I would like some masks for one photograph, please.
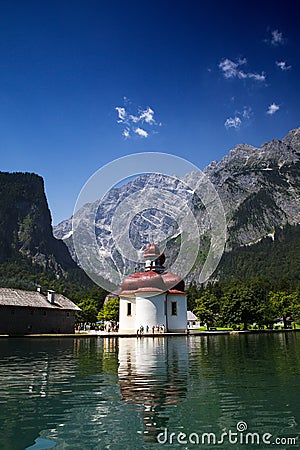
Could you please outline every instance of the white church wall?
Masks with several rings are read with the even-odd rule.
[[[166,326],[166,320],[164,308],[165,294],[153,295],[145,294],[143,292],[143,296],[136,295],[136,327],[138,328],[142,325],[146,330],[147,324],[150,330],[154,324],[155,327],[158,324]]]
[[[184,332],[187,328],[187,302],[186,295],[172,294],[166,294],[166,293],[155,295],[143,292],[142,294],[136,294],[136,297],[120,297],[120,308],[119,331],[121,333],[136,333],[139,328],[143,326],[145,332],[148,326],[150,333],[152,330],[152,326],[160,325],[164,325],[165,329],[170,332]],[[131,314],[128,316],[128,304],[131,303]],[[172,301],[176,310],[176,315],[172,309]],[[167,308],[167,318],[165,314],[165,304]],[[167,299],[167,306],[166,303],[166,297]]]
[[[187,300],[185,295],[168,294],[167,299],[168,323],[168,331],[181,332],[187,330]],[[176,310],[177,314],[175,315],[172,314],[172,302],[176,302]]]
[[[128,333],[135,333],[136,331],[136,301],[135,297],[120,297],[120,301],[119,324],[119,332]],[[131,313],[129,316],[128,313],[128,304],[131,304]]]

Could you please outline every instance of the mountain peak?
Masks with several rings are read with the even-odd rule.
[[[300,128],[292,130],[281,140],[276,138],[271,141],[264,143],[259,147],[255,147],[251,145],[242,143],[237,145],[225,156],[219,162],[214,161],[206,167],[204,171],[209,177],[213,176],[215,177],[219,171],[238,170],[244,171],[248,169],[264,169],[272,167],[281,167],[284,163],[288,162],[292,163],[299,159],[297,153],[300,149]]]
[[[287,135],[283,140],[283,144],[284,143],[294,149],[294,151],[300,151],[300,127],[299,127],[290,131]]]

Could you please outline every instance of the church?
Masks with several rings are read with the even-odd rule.
[[[147,333],[158,327],[165,332],[185,332],[187,328],[187,298],[184,288],[184,281],[178,276],[172,273],[166,271],[163,265],[165,261],[165,255],[161,252],[156,244],[152,243],[146,247],[144,254],[145,263],[143,269],[130,275],[123,280],[120,294],[119,333],[130,334],[137,333],[141,328]]]

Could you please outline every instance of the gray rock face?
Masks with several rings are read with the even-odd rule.
[[[276,139],[257,148],[246,145],[239,145],[232,150],[229,155],[222,159],[220,163],[215,163],[208,166],[205,171],[215,186],[221,198],[226,214],[229,238],[227,245],[228,250],[234,245],[249,245],[274,232],[275,227],[282,226],[288,223],[293,225],[300,223],[300,128],[291,131],[282,141]]]
[[[300,224],[300,128],[292,130],[282,141],[276,139],[257,148],[244,144],[239,144],[219,162],[213,162],[204,171],[218,192],[224,207],[228,230],[226,250],[255,243],[267,236],[272,236],[277,226]],[[198,182],[199,173],[189,173],[181,185],[180,181],[163,175],[153,174],[140,176],[122,187],[111,189],[101,202],[96,215],[95,227],[99,252],[105,260],[116,266],[121,267],[124,274],[134,269],[129,262],[123,258],[117,248],[111,230],[112,219],[118,206],[129,196],[137,192],[144,192],[148,189],[166,189],[171,193],[177,192],[178,202],[186,202],[193,211],[197,221],[202,239],[202,248],[203,254],[207,253],[207,240],[209,240],[210,224],[202,203],[194,197],[192,189],[187,189],[185,183],[192,187]],[[180,234],[177,223],[172,216],[164,213],[153,204],[153,208],[149,208],[137,214],[132,221],[129,231],[129,236],[134,248],[144,248],[151,238],[158,241],[163,237],[168,236],[169,258],[168,264],[175,258],[180,244]],[[75,260],[76,258],[72,245],[72,219],[69,219],[54,227],[54,234],[56,238],[65,240]],[[197,261],[198,266],[204,262],[200,255]],[[199,266],[195,267],[194,274],[199,273]],[[193,271],[188,278],[193,279]],[[91,208],[90,204],[83,208]]]
[[[157,174],[141,175],[129,183],[118,188],[111,189],[100,202],[85,205],[77,212],[74,222],[80,226],[83,248],[86,242],[88,247],[95,236],[98,244],[97,255],[97,261],[94,265],[97,274],[105,273],[106,275],[115,268],[119,275],[119,279],[115,279],[111,276],[110,281],[118,284],[123,277],[138,266],[137,260],[132,260],[124,255],[118,246],[117,241],[128,235],[133,247],[137,250],[144,249],[151,239],[163,246],[166,242],[166,238],[175,239],[179,234],[178,224],[165,204],[162,209],[155,200],[156,193],[163,189],[168,197],[176,194],[176,202],[185,204],[192,202],[193,196],[192,190],[186,188],[186,184],[175,178]],[[61,239],[67,244],[73,257],[77,262],[85,267],[82,263],[82,259],[77,259],[77,255],[74,250],[72,235],[72,218],[58,225],[54,230],[55,236]],[[131,199],[132,220],[128,229],[120,220],[118,232],[112,230],[113,221],[118,213],[118,207]],[[168,258],[165,265],[169,266],[176,256],[176,250],[167,251]],[[139,261],[143,262],[143,255],[141,251]],[[149,201],[149,191],[154,199]],[[87,264],[89,264],[90,255],[87,255]],[[91,230],[89,223],[95,223]],[[135,194],[139,194],[136,200]]]

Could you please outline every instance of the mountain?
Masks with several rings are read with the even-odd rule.
[[[50,269],[56,272],[57,275],[61,275],[67,270],[76,266],[69,253],[67,246],[60,240],[54,239],[51,223],[51,218],[44,190],[44,185],[43,180],[40,176],[30,173],[6,173],[0,172],[0,263],[14,258],[25,257],[46,269]]]
[[[51,217],[44,190],[44,183],[41,177],[32,173],[12,173],[0,172],[0,286],[31,289],[35,289],[37,284],[46,289],[54,289],[68,296],[75,301],[79,301],[86,293],[89,288],[93,292],[93,296],[101,303],[105,296],[103,292],[99,293],[97,288],[72,258],[67,247],[64,242],[54,237],[51,222]]]
[[[294,282],[300,282],[300,275],[299,271],[300,263],[300,225],[287,225],[283,227],[277,228],[271,236],[263,238],[255,244],[236,247],[232,250],[224,253],[219,265],[214,275],[218,280],[228,282],[232,279],[253,279],[258,277],[262,277],[268,280],[287,280]]]
[[[245,144],[239,144],[219,162],[213,162],[204,171],[218,192],[224,208],[227,225],[227,237],[226,250],[219,267],[213,276],[219,278],[225,275],[229,277],[237,274],[233,260],[247,253],[252,245],[253,249],[263,241],[267,240],[268,245],[262,245],[265,253],[263,258],[266,262],[270,251],[269,244],[274,251],[280,241],[281,231],[288,226],[294,227],[293,239],[299,239],[300,210],[300,127],[291,131],[281,140],[275,139],[258,148]],[[196,185],[199,180],[199,172],[193,172],[186,175],[182,183],[176,179],[157,174],[142,175],[123,186],[111,189],[96,208],[95,232],[100,256],[103,261],[103,269],[109,264],[118,268],[123,275],[134,268],[127,259],[122,256],[116,244],[116,236],[112,236],[112,220],[122,202],[139,192],[144,193],[149,189],[166,190],[171,194],[176,193],[179,205],[185,201],[193,211],[200,228],[201,240],[200,252],[195,265],[188,277],[188,281],[197,280],[208,250],[210,237],[209,221],[202,204],[194,197],[192,189],[186,189],[186,183],[190,186]],[[168,248],[166,266],[176,258],[180,244],[180,231],[171,214],[164,214],[154,203],[135,215],[129,229],[129,237],[136,248],[144,248],[152,234],[158,242],[168,236],[167,243]],[[72,246],[72,218],[54,227],[54,234],[57,238],[64,239],[74,257],[74,250]],[[75,218],[75,222],[89,217],[89,210],[95,209],[95,205],[85,205]],[[290,234],[288,232],[283,242],[288,242]],[[117,239],[123,234],[121,228]],[[260,265],[261,274],[265,268]]]
[[[171,239],[175,239],[179,234],[178,225],[171,215],[157,208],[159,197],[146,205],[147,194],[151,192],[159,196],[162,188],[169,195],[176,194],[176,200],[192,202],[193,195],[192,190],[186,188],[186,184],[177,179],[156,173],[139,176],[132,181],[118,188],[111,189],[101,201],[84,205],[76,214],[74,222],[79,225],[82,231],[83,251],[87,248],[86,242],[90,243],[89,251],[85,252],[86,268],[90,264],[92,244],[96,235],[98,247],[95,251],[97,260],[93,268],[97,266],[99,274],[104,273],[110,282],[115,277],[117,286],[125,275],[135,270],[136,262],[124,257],[119,249],[116,241],[122,244],[127,232],[127,228],[123,220],[116,221],[119,227],[112,233],[113,220],[118,213],[118,209],[125,201],[130,201],[129,211],[133,212],[133,218],[129,228],[129,236],[133,246],[137,249],[145,248],[151,239],[162,244],[167,236]],[[54,227],[54,233],[56,237],[64,240],[68,246],[73,257],[77,262],[77,256],[74,251],[74,247],[72,231],[72,218]],[[170,265],[176,254],[172,245],[167,254],[166,267]],[[91,215],[97,210],[94,229],[89,226]],[[115,289],[108,285],[107,289]],[[82,265],[82,259],[78,262]]]
[[[295,225],[300,223],[300,128],[293,130],[281,141],[276,139],[257,148],[245,144],[239,145],[218,163],[212,163],[204,171],[209,177],[219,194],[225,210],[229,235],[227,250],[236,246],[252,244],[269,235],[274,235],[275,228],[288,224]]]

